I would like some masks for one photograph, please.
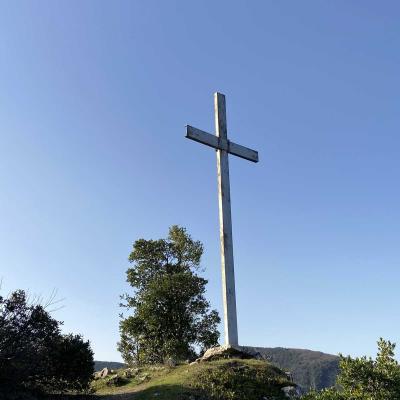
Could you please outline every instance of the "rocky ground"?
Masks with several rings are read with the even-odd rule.
[[[96,373],[93,385],[94,394],[85,398],[109,400],[147,400],[151,399],[166,400],[208,400],[211,395],[218,396],[218,389],[223,394],[225,390],[234,396],[230,398],[243,400],[252,399],[243,388],[247,388],[247,392],[263,393],[262,398],[270,400],[279,400],[287,398],[294,398],[297,393],[295,386],[287,374],[264,360],[259,360],[257,354],[248,349],[222,347],[209,350],[202,358],[192,363],[176,365],[171,361],[170,365],[164,365],[116,370],[110,370],[104,369]],[[210,392],[212,387],[215,392]]]

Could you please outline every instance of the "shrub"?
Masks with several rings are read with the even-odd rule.
[[[379,350],[376,359],[364,357],[355,358],[340,356],[340,372],[337,381],[337,389],[331,389],[318,392],[312,392],[302,398],[305,400],[396,400],[400,399],[400,366],[394,356],[395,345],[389,341],[380,339],[378,343]]]
[[[257,400],[265,398],[277,400],[285,398],[282,388],[286,386],[294,386],[292,382],[288,382],[286,375],[279,369],[266,363],[259,365],[251,365],[238,361],[230,361],[222,364],[216,367],[209,368],[200,372],[192,386],[201,391],[209,398],[216,400]]]
[[[80,335],[62,335],[60,329],[60,322],[53,319],[43,306],[39,304],[30,304],[24,291],[20,290],[12,293],[8,298],[0,297],[0,392],[4,397],[6,393],[48,392],[53,391],[65,392],[69,390],[78,391],[84,391],[88,389],[93,372],[93,353],[88,342],[84,341]]]

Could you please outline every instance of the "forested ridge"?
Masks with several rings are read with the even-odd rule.
[[[319,390],[325,388],[333,386],[339,371],[339,357],[337,356],[316,351],[302,349],[276,348],[269,348],[257,347],[256,349],[263,357],[284,370],[291,372],[294,381],[304,390],[315,389]]]

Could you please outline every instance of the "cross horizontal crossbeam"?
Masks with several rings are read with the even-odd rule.
[[[186,138],[193,140],[206,145],[213,148],[226,151],[231,154],[235,155],[241,158],[254,162],[258,162],[258,152],[225,139],[201,130],[193,127],[187,124],[186,129]]]
[[[215,135],[203,131],[188,125],[186,128],[186,138],[187,138],[216,149],[218,185],[218,195],[221,253],[221,268],[223,295],[224,322],[225,330],[225,344],[229,346],[238,346],[238,336],[235,285],[231,210],[229,167],[229,153],[253,162],[258,162],[258,152],[232,142],[228,140],[227,132],[226,107],[225,96],[218,92],[214,94],[215,128]]]

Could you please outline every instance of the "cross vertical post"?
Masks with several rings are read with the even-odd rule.
[[[228,156],[231,154],[246,160],[257,163],[259,161],[258,152],[228,140],[227,133],[226,110],[225,96],[218,92],[214,94],[215,124],[216,131],[214,135],[188,125],[186,127],[186,138],[216,149],[217,155],[218,191],[221,255],[221,264],[222,278],[225,342],[225,346],[238,346],[238,337],[236,304],[233,247],[230,192],[229,163]]]
[[[225,330],[225,345],[238,346],[238,339],[236,303],[234,268],[232,228],[231,209],[229,168],[228,151],[223,149],[217,149],[218,193],[220,230],[221,258],[222,285],[223,293],[224,322]],[[214,95],[216,136],[222,141],[227,141],[226,103],[224,94],[216,93]]]

